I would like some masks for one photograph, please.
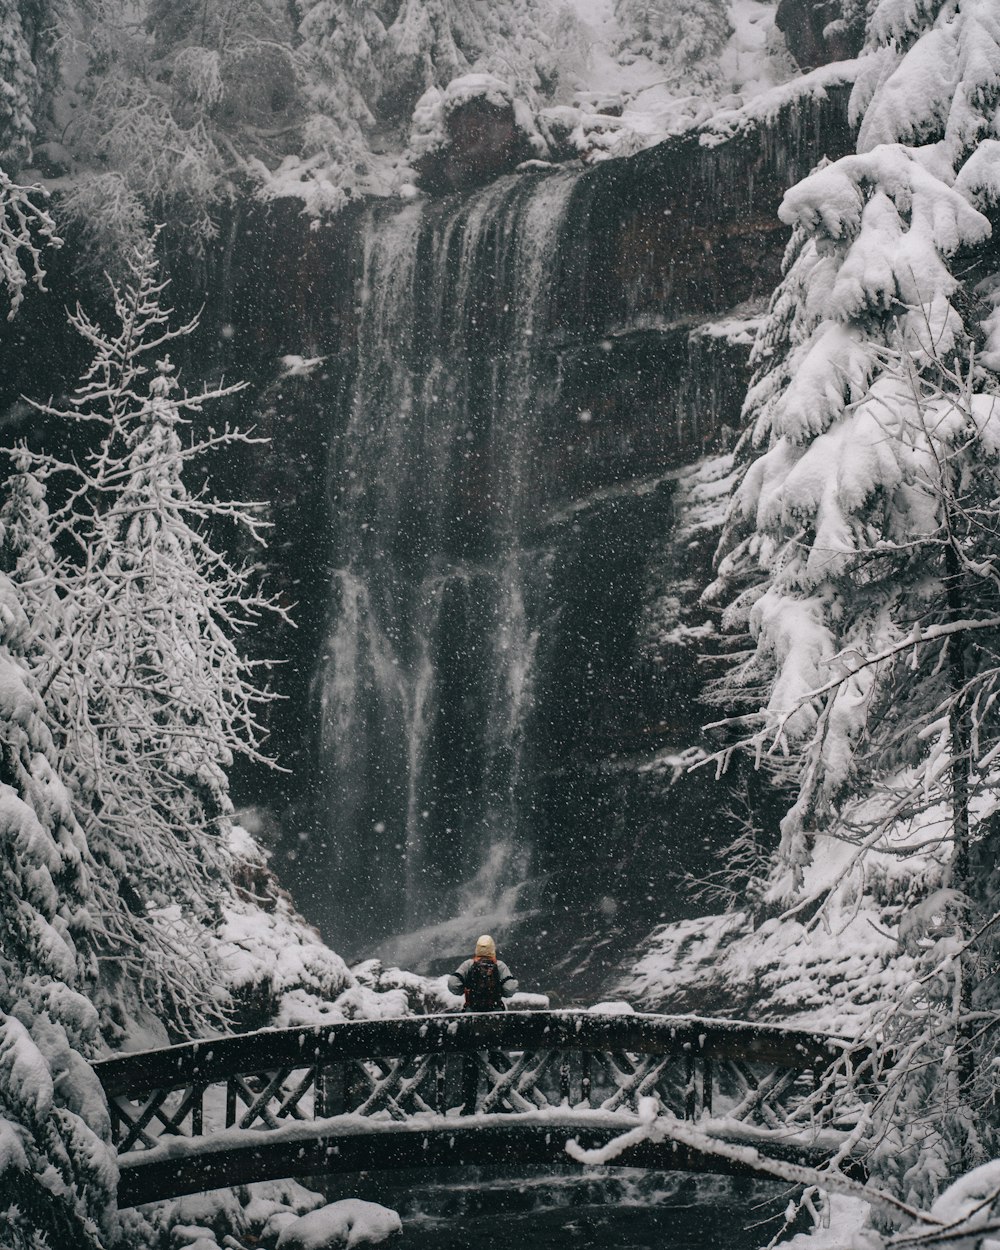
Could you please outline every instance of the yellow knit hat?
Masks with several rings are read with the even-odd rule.
[[[475,957],[487,957],[496,960],[496,946],[493,938],[489,935],[482,935],[477,940],[475,950]]]

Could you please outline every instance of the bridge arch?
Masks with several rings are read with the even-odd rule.
[[[389,1168],[485,1163],[569,1163],[564,1143],[572,1137],[593,1148],[638,1125],[638,1099],[651,1095],[680,1117],[690,1119],[724,1109],[728,1125],[745,1125],[747,1134],[782,1126],[793,1109],[810,1096],[821,1074],[847,1053],[847,1042],[806,1031],[735,1021],[653,1015],[602,1015],[578,1011],[421,1016],[256,1032],[117,1057],[94,1064],[108,1097],[121,1174],[118,1199],[122,1207],[196,1191],[282,1177]],[[624,1166],[739,1173],[753,1169],[673,1143],[638,1142],[617,1161]],[[476,1116],[460,1118],[461,1086],[472,1064],[482,1091]],[[776,1152],[796,1162],[819,1162],[816,1148],[790,1147]]]

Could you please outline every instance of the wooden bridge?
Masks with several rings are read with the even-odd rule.
[[[638,1124],[638,1099],[651,1096],[680,1118],[724,1115],[728,1139],[744,1141],[767,1135],[769,1153],[798,1162],[817,1163],[821,1150],[772,1140],[814,1097],[823,1076],[847,1051],[847,1042],[769,1025],[660,1015],[605,1015],[568,1011],[424,1016],[256,1032],[108,1059],[94,1064],[109,1099],[121,1174],[118,1202],[125,1207],[180,1194],[269,1179],[374,1169],[472,1164],[570,1164],[564,1145],[572,1137],[586,1147],[600,1146]],[[675,1143],[636,1143],[616,1161],[618,1165],[677,1170],[748,1172],[752,1169]],[[478,1071],[479,1101],[476,1115],[459,1117],[463,1086],[473,1070]]]

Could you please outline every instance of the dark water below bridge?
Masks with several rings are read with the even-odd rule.
[[[782,1229],[790,1192],[788,1187],[766,1182],[693,1176],[655,1177],[608,1168],[601,1176],[505,1175],[498,1169],[474,1169],[469,1176],[431,1176],[424,1172],[407,1180],[347,1182],[346,1186],[325,1186],[331,1197],[358,1196],[390,1206],[399,1212],[403,1225],[402,1250],[612,1250],[757,1250]],[[805,1231],[801,1220],[791,1231]]]

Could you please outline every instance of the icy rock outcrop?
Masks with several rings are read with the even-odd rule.
[[[841,0],[780,0],[775,16],[775,24],[784,36],[788,51],[801,69],[811,69],[837,61],[852,59],[860,53],[864,36],[863,21],[859,20],[861,11],[851,20],[845,18],[844,11],[848,6]]]
[[[421,186],[432,191],[462,190],[481,185],[515,169],[522,162],[546,154],[545,144],[537,128],[529,105],[516,97],[507,85],[490,74],[468,74],[452,80],[443,92],[431,87],[418,101],[413,114],[410,147]]]

